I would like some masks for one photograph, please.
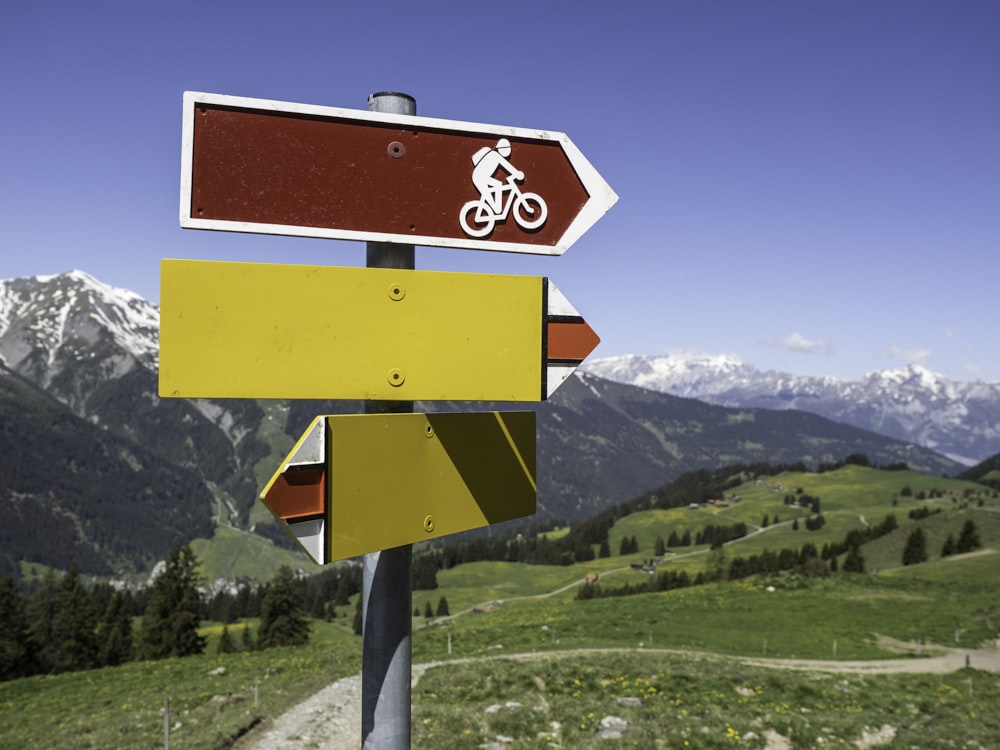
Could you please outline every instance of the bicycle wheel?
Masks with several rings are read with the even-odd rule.
[[[466,234],[472,237],[484,237],[492,232],[495,224],[495,217],[489,209],[483,205],[481,200],[467,202],[460,211],[460,223]]]
[[[544,224],[547,218],[547,206],[544,200],[536,193],[522,193],[516,200],[514,208],[514,216],[517,223],[522,229],[529,230],[537,229]]]

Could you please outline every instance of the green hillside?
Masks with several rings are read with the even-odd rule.
[[[877,538],[864,540],[860,547],[867,572],[893,573],[902,568],[903,553],[910,532],[919,526],[926,537],[928,562],[901,571],[912,578],[942,559],[942,546],[950,533],[956,539],[968,520],[975,524],[985,561],[991,548],[1000,550],[1000,500],[994,490],[969,481],[928,476],[905,470],[890,471],[850,464],[828,472],[784,472],[753,477],[737,472],[740,482],[729,481],[715,499],[724,500],[725,508],[705,502],[686,502],[686,498],[714,499],[699,494],[701,486],[722,486],[716,481],[726,470],[694,484],[685,478],[624,506],[608,524],[608,557],[599,557],[599,544],[589,545],[593,558],[566,565],[536,565],[505,561],[466,562],[437,573],[438,590],[413,594],[417,602],[446,596],[454,613],[481,604],[533,596],[562,589],[551,601],[572,601],[587,574],[599,576],[597,585],[604,590],[625,586],[642,587],[664,572],[685,572],[691,580],[720,565],[725,579],[735,559],[792,550],[797,554],[808,544],[821,554],[830,548],[825,571],[838,568],[845,561],[845,549],[838,549],[849,535],[868,535],[892,516],[896,530]],[[631,568],[653,562],[658,539],[663,544],[689,534],[692,543],[710,527],[730,527],[743,523],[748,533],[713,552],[709,543],[674,546],[644,571]],[[932,574],[938,581],[948,578],[947,570],[959,570],[959,560],[948,557],[943,572]],[[818,516],[806,503],[818,504],[825,524],[810,531],[806,524]],[[569,544],[583,526],[551,536]],[[635,538],[638,551],[620,554],[624,542]],[[681,505],[673,508],[648,508],[663,501]],[[910,513],[929,516],[912,520]]]
[[[850,464],[829,472],[785,472],[740,483],[727,491],[726,508],[701,503],[696,510],[688,507],[639,511],[621,518],[610,531],[610,550],[619,550],[621,538],[635,536],[639,544],[639,556],[652,557],[657,536],[667,541],[671,532],[696,534],[710,524],[746,523],[750,532],[745,538],[725,545],[727,555],[747,555],[810,543],[817,547],[842,541],[850,530],[863,530],[882,521],[888,514],[894,514],[900,527],[908,526],[910,512],[925,509],[942,512],[921,521],[929,530],[928,549],[937,557],[948,531],[957,533],[967,516],[983,527],[981,535],[984,544],[1000,544],[998,493],[974,482],[923,475],[910,471],[891,471]],[[879,567],[891,567],[889,557],[905,543],[894,538],[902,535],[902,527],[893,538],[867,549],[878,553]],[[798,502],[804,497],[817,499],[826,524],[819,530],[807,531],[803,522],[817,514]],[[687,566],[695,564],[690,554],[677,557]],[[698,552],[699,548],[675,548],[676,553]],[[799,530],[793,530],[794,521],[799,520]]]
[[[266,539],[255,534],[234,528],[218,527],[212,539],[196,539],[190,545],[200,563],[200,573],[205,581],[214,581],[222,578],[232,581],[239,577],[261,582],[271,579],[277,569],[284,565],[312,574],[320,572],[322,568],[306,558],[303,553],[276,546]]]
[[[996,454],[970,468],[958,475],[959,478],[972,480],[986,484],[996,489],[1000,489],[1000,454]]]
[[[437,572],[437,588],[413,592],[416,609],[447,599],[451,617],[413,617],[413,663],[435,662],[414,691],[414,746],[457,748],[489,745],[499,734],[513,738],[515,747],[594,748],[596,726],[610,712],[630,722],[620,746],[735,747],[766,748],[768,736],[788,738],[789,747],[860,746],[874,729],[891,726],[901,747],[993,747],[1000,733],[992,708],[1000,697],[994,671],[1000,615],[1000,500],[993,489],[962,480],[850,465],[821,473],[779,472],[757,476],[745,469],[705,472],[667,485],[611,512],[607,527],[593,521],[553,532],[546,543],[574,546],[574,536],[606,529],[609,553],[568,565],[537,565],[507,561],[464,562]],[[162,747],[162,697],[167,694],[179,718],[170,740],[179,747],[229,747],[235,737],[274,718],[328,681],[359,670],[361,643],[351,632],[351,607],[343,607],[333,622],[313,621],[314,641],[306,647],[195,657],[0,682],[0,727],[0,747]],[[882,523],[889,513],[897,518],[896,528],[860,545],[868,573],[819,573],[815,566],[622,597],[578,599],[585,576],[597,573],[599,587],[642,586],[670,569],[695,576],[769,550],[831,547]],[[197,545],[206,577],[220,577],[240,561],[269,567],[287,561],[286,552],[238,530],[220,528],[212,542]],[[713,550],[708,543],[674,547],[650,573],[631,566],[651,562],[657,540],[741,524],[749,534]],[[968,521],[974,522],[980,547],[968,553],[940,556],[944,538],[961,533]],[[927,538],[927,562],[902,566],[908,536],[918,527]],[[895,659],[881,675],[852,663]],[[810,532],[804,522],[816,519],[815,502],[827,522]],[[204,623],[213,650],[222,628]],[[638,551],[619,554],[622,543],[635,537]],[[529,540],[512,537],[508,551],[524,547]]]

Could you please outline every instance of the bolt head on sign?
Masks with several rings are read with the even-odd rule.
[[[184,93],[180,222],[183,227],[553,255],[562,254],[617,201],[617,195],[564,133],[191,92]]]

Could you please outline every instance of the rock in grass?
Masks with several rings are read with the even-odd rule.
[[[597,734],[600,739],[616,739],[621,737],[624,732],[628,730],[629,726],[629,722],[619,717],[609,715],[600,720]]]

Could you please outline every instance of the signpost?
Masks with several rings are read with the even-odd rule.
[[[562,254],[618,200],[615,193],[564,133],[426,118],[395,112],[362,111],[186,91],[184,98],[181,221],[183,227],[553,255]]]
[[[320,564],[422,541],[534,514],[536,505],[535,412],[479,412],[471,413],[387,414],[317,416],[262,491],[260,498],[313,561]],[[392,470],[386,470],[384,457],[392,456]]]
[[[536,402],[548,398],[600,341],[595,333],[552,282],[542,277],[415,271],[411,270],[163,260],[161,266],[160,394],[174,397],[420,400],[458,400]]]
[[[320,564],[363,554],[362,744],[365,749],[396,750],[410,746],[410,624],[412,543],[533,514],[536,500],[534,412],[413,414],[413,400],[540,401],[549,397],[599,342],[596,334],[554,285],[545,278],[414,271],[414,244],[560,256],[617,201],[617,196],[567,136],[561,133],[417,117],[413,97],[391,93],[373,94],[365,111],[189,92],[184,94],[180,218],[181,227],[367,241],[366,269],[164,260],[161,267],[160,392],[161,397],[363,399],[365,414],[317,417],[270,479],[260,498],[310,557]]]

